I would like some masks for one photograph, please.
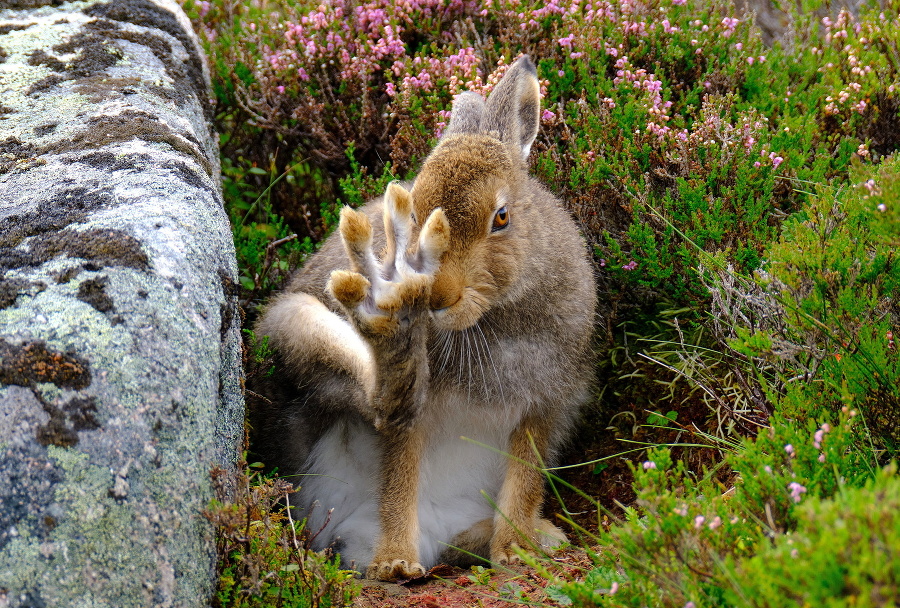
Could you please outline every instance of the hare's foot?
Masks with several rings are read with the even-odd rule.
[[[491,561],[503,565],[511,565],[519,563],[521,558],[515,549],[519,548],[530,554],[544,553],[552,554],[558,546],[564,543],[567,539],[564,532],[545,518],[537,518],[532,525],[519,530],[506,520],[498,524],[495,520],[495,528],[491,543]]]
[[[403,559],[379,560],[376,558],[368,567],[366,571],[366,578],[373,580],[389,581],[406,580],[417,578],[424,576],[426,572],[425,568],[417,562]]]
[[[390,184],[384,198],[384,217],[387,245],[384,259],[379,262],[373,252],[373,232],[369,217],[346,206],[341,212],[339,228],[353,271],[338,270],[332,273],[328,288],[337,301],[343,305],[360,333],[369,339],[392,338],[417,320],[426,320],[431,287],[441,257],[449,245],[449,225],[441,208],[434,210],[427,219],[420,233],[416,250],[410,254],[408,250],[412,229],[412,203],[409,193],[397,184]]]

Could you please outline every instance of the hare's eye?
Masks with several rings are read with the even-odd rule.
[[[506,205],[496,212],[493,221],[491,231],[494,232],[503,229],[507,227],[509,223],[509,214]]]

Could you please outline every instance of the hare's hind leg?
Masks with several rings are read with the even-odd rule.
[[[493,520],[489,518],[477,522],[468,529],[456,535],[440,555],[440,561],[452,565],[464,567],[484,563],[489,554],[490,544],[493,533]]]
[[[327,392],[334,391],[339,403],[352,405],[368,419],[372,419],[373,414],[368,406],[375,382],[374,364],[371,348],[348,322],[328,309],[319,299],[302,292],[288,292],[276,298],[268,308],[255,329],[258,335],[269,336],[269,344],[280,353],[293,376],[300,378],[321,378],[324,370],[337,370],[331,382],[323,381],[318,388],[322,400],[329,401]]]

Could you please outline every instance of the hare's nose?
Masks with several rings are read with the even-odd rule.
[[[461,284],[446,275],[438,275],[432,287],[430,306],[434,311],[445,309],[450,307],[457,303],[462,297],[463,290]]]
[[[461,299],[461,292],[457,293],[435,294],[433,291],[430,303],[432,310],[438,311],[446,309],[451,307]]]

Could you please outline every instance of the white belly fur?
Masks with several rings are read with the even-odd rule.
[[[434,408],[442,414],[429,416],[423,422],[429,433],[424,458],[420,468],[419,501],[420,561],[427,569],[436,564],[439,556],[456,535],[482,520],[494,516],[492,504],[499,492],[506,471],[506,458],[501,452],[505,451],[509,436],[518,420],[508,418],[502,408],[470,407],[450,408]],[[305,468],[306,475],[300,478],[299,505],[307,509],[307,529],[312,535],[325,526],[312,543],[319,550],[336,542],[344,566],[364,570],[371,561],[378,532],[378,486],[380,454],[375,430],[361,419],[347,419],[330,428],[315,445]],[[461,436],[492,446],[492,450],[461,438]],[[326,513],[333,508],[330,519]],[[462,397],[457,403],[466,403]]]

